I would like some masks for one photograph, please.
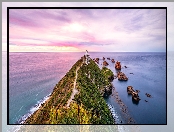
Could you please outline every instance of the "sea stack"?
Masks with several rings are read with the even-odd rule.
[[[115,63],[115,60],[113,59],[110,61],[113,63]]]
[[[121,70],[121,66],[120,62],[117,61],[115,65],[116,70]]]
[[[108,66],[109,65],[105,60],[103,63],[103,66]]]
[[[124,73],[119,71],[118,73],[117,71],[117,76],[119,81],[127,81],[128,79]]]
[[[134,90],[132,86],[128,86],[127,89],[127,93],[132,95],[132,99],[135,101],[137,101],[141,100],[139,97],[138,92]]]

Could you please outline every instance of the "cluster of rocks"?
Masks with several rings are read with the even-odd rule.
[[[115,60],[108,57],[107,59],[109,60],[111,60],[112,63],[115,63]],[[105,59],[102,59],[105,60]],[[103,57],[104,58],[104,57]]]
[[[152,98],[152,96],[150,94],[146,93],[145,94],[146,96],[150,98]],[[146,99],[145,102],[148,102]]]
[[[128,86],[127,89],[127,93],[132,95],[132,99],[136,101],[142,100],[138,97],[140,96],[137,94],[141,91],[137,90],[135,91],[132,86]]]
[[[133,100],[139,102],[137,101],[141,100],[139,97],[138,93],[141,91],[137,90],[134,90],[132,86],[128,86],[127,89],[127,93],[132,95],[132,98]],[[146,93],[145,94],[146,96],[150,98],[152,97],[150,94]],[[147,102],[149,101],[145,100],[143,101]]]
[[[128,79],[124,73],[119,71],[118,73],[117,71],[117,76],[119,81],[127,81]]]
[[[121,70],[121,66],[120,62],[117,61],[115,65],[116,70]]]
[[[105,60],[103,63],[103,66],[108,66],[109,65]]]
[[[151,98],[152,96],[149,94],[147,93],[145,94],[146,96]]]
[[[124,116],[125,120],[124,122],[127,122],[128,124],[134,124],[135,122],[132,117],[131,118],[128,111],[128,107],[123,102],[120,98],[117,91],[114,95],[115,95],[116,101],[120,105],[120,109],[123,112],[123,116]],[[121,120],[120,123],[123,123],[123,121]],[[113,94],[112,94],[113,95]],[[118,124],[119,124],[119,123]]]
[[[120,70],[121,70],[121,67],[120,62],[117,61],[115,65],[115,67],[118,67],[115,69]],[[109,65],[107,61],[106,62],[105,57],[103,57],[103,64],[104,66],[108,66]],[[95,58],[93,59],[98,65],[99,63],[99,58]],[[115,63],[115,60],[108,57],[107,60],[111,60],[112,63]],[[117,65],[119,66],[116,66]]]

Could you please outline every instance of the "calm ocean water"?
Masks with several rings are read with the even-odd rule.
[[[113,95],[117,91],[121,99],[128,108],[129,113],[131,117],[135,120],[137,124],[166,124],[166,57],[165,53],[102,53],[90,53],[91,58],[99,57],[100,58],[105,57],[105,58],[109,57],[119,61],[121,61],[122,66],[126,66],[129,68],[123,68],[122,70],[130,79],[126,82],[121,82],[116,79],[112,82],[115,88]],[[21,123],[22,119],[36,110],[41,102],[43,102],[52,91],[55,85],[68,71],[72,66],[84,53],[10,53],[9,58],[9,74],[10,72],[9,81],[9,124]],[[116,115],[117,121],[122,120],[124,124],[123,116],[121,112],[114,96],[110,96],[107,100],[108,105],[112,106],[112,111],[114,111]],[[127,95],[127,86],[129,85],[133,86],[135,90],[136,89],[140,90],[139,95],[141,99],[138,104],[133,103],[131,97]],[[114,67],[114,64],[107,60],[109,63],[108,69],[109,67],[116,75],[116,71]],[[151,94],[153,98],[146,98],[145,93]],[[148,99],[148,102],[143,101]]]

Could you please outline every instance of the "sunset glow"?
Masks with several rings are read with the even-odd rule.
[[[99,9],[100,10],[92,9],[10,9],[9,14],[9,37],[9,44],[10,52],[43,52],[82,52],[87,49],[90,51],[103,52],[118,52],[122,51],[131,52],[148,52],[152,51],[153,52],[160,51],[164,52],[166,49],[166,10],[164,9]]]

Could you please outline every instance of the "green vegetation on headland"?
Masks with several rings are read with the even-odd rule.
[[[103,67],[101,71],[98,66],[93,60],[89,60],[90,63],[87,65],[83,63],[83,57],[77,61],[62,79],[56,84],[50,97],[41,107],[24,122],[24,124],[114,124],[114,120],[108,107],[103,97],[106,97],[112,93],[112,86],[111,81],[114,75],[113,75],[112,71],[105,67]],[[74,88],[74,82],[76,79],[76,84],[75,88],[79,91],[75,95],[69,106],[67,106],[67,103],[70,98]],[[76,74],[76,69],[77,71],[77,77]]]

